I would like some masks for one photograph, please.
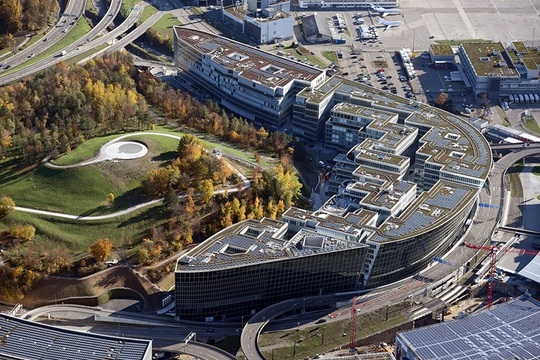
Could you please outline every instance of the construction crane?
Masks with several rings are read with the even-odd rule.
[[[356,353],[356,340],[357,318],[357,312],[358,308],[356,306],[357,301],[357,297],[354,297],[352,302],[351,311],[350,332],[350,336],[349,351],[351,354]]]
[[[494,281],[494,277],[496,269],[497,254],[499,250],[499,246],[495,245],[486,246],[476,245],[469,243],[464,243],[464,247],[465,246],[472,249],[483,250],[488,251],[490,256],[489,276],[488,280],[487,289],[487,307],[488,309],[492,307],[493,303]],[[510,252],[517,253],[521,255],[527,254],[530,255],[537,255],[540,251],[535,250],[531,250],[511,248],[508,248],[503,251],[506,252]]]

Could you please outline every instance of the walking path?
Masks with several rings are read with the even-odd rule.
[[[138,204],[117,212],[109,214],[94,216],[87,216],[67,214],[42,210],[17,206],[14,209],[18,211],[36,214],[81,221],[94,221],[114,218],[125,215],[137,210],[163,201],[165,198],[159,198],[144,203]],[[181,140],[181,136],[163,133],[147,132],[138,132],[136,133],[126,134],[109,141],[102,146],[100,153],[96,158],[76,164],[63,166],[51,164],[50,162],[45,163],[45,166],[58,169],[67,168],[73,168],[96,163],[110,159],[110,155],[103,151],[112,144],[128,137],[142,135],[152,135],[169,137]],[[227,188],[214,191],[214,195],[242,191],[250,187],[251,183],[247,177],[239,171],[228,162],[227,163],[228,167],[240,178],[243,183],[241,189],[237,186],[231,186]],[[188,195],[181,195],[177,198],[184,199]]]

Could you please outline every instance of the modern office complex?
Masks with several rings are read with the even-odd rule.
[[[51,359],[58,360],[91,359],[143,360],[152,360],[152,341],[113,336],[109,336],[79,331],[69,330],[26,320],[0,313],[0,359],[21,359],[30,360]]]
[[[314,87],[325,81],[326,77],[325,72],[307,65],[265,52],[261,50],[215,35],[191,29],[175,27],[174,32],[175,39],[174,43],[175,61],[177,66],[183,70],[190,79],[220,99],[223,106],[244,117],[266,127],[281,127],[290,119],[292,104],[297,93],[302,89]]]
[[[540,53],[538,48],[527,47],[521,42],[514,42],[506,49],[501,42],[496,43],[462,43],[459,47],[459,56],[463,71],[475,94],[479,96],[485,93],[492,101],[501,98],[507,98],[521,95],[522,102],[526,103],[533,102],[539,102],[540,86]]]
[[[485,359],[503,360],[510,359],[539,359],[540,353],[540,303],[529,297],[522,297],[473,315],[466,315],[456,320],[398,333],[396,337],[395,352],[397,360],[414,359],[430,360]]]
[[[368,246],[356,241],[351,241],[320,234],[312,229],[302,229],[293,233],[288,230],[287,222],[265,219],[259,220],[246,220],[221,231],[181,257],[177,263],[175,275],[176,315],[183,319],[206,321],[223,320],[233,317],[248,316],[272,304],[295,297],[312,296],[358,289],[358,282]]]
[[[337,76],[302,89],[295,97],[293,107],[293,132],[308,144],[316,144],[325,138],[325,146],[341,152],[334,159],[335,164],[328,179],[328,190],[333,196],[315,212],[292,207],[282,215],[282,221],[252,220],[235,225],[219,233],[179,260],[176,271],[177,315],[189,319],[211,319],[250,314],[264,306],[287,298],[334,291],[328,284],[334,283],[342,289],[371,288],[391,283],[417,273],[448,251],[460,238],[466,227],[466,221],[472,217],[477,199],[492,166],[492,157],[488,142],[472,125],[445,111]],[[326,275],[308,273],[304,264],[318,261],[326,265],[316,265],[312,271],[323,271]],[[291,253],[308,248],[309,252],[304,256],[290,258]],[[324,246],[338,242],[339,248]],[[279,259],[269,258],[270,254],[279,255]],[[272,286],[278,290],[267,293]],[[277,270],[286,266],[287,272]],[[265,230],[248,230],[255,227]],[[335,251],[341,255],[331,255]]]

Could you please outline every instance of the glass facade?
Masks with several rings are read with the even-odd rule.
[[[356,248],[291,258],[271,260],[254,264],[203,271],[183,271],[180,267],[176,273],[176,315],[182,319],[204,321],[213,320],[217,321],[251,314],[275,303],[296,297],[311,296],[354,290],[359,288],[359,279],[368,247],[361,246]]]

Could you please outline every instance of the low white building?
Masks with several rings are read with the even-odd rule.
[[[293,38],[293,17],[287,13],[270,7],[259,12],[251,13],[244,15],[244,33],[260,44],[279,42],[281,40],[289,40]]]

